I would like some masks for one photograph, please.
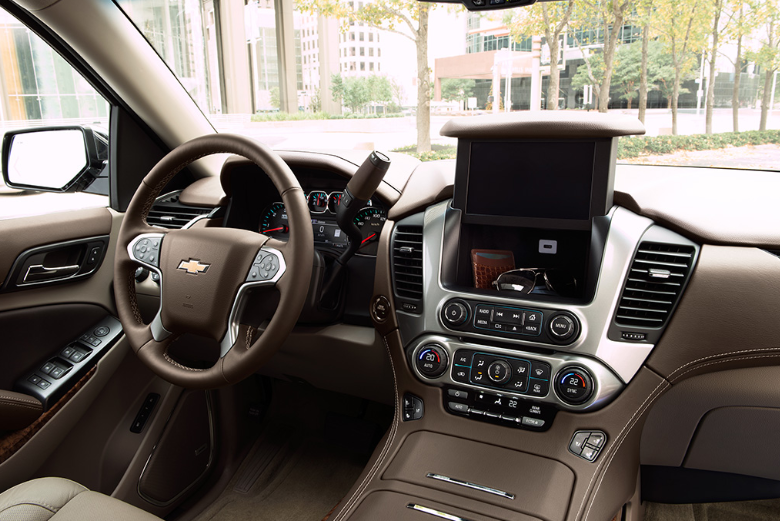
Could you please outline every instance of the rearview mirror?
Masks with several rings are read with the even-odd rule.
[[[71,127],[48,127],[7,131],[3,139],[2,154],[2,163],[4,182],[9,187],[19,189],[60,192],[70,192],[83,190],[94,180],[107,165],[108,155],[108,140],[106,135],[87,127],[75,126]]]

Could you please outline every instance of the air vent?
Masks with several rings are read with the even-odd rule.
[[[665,325],[680,296],[690,274],[694,262],[695,250],[693,246],[660,243],[642,242],[633,260],[625,287],[621,296],[615,322],[619,325],[649,328],[661,328]]]
[[[395,230],[393,240],[393,264],[395,292],[398,297],[419,301],[422,300],[423,292],[423,230],[421,226],[398,225]]]
[[[177,191],[162,196],[158,198],[152,207],[147,218],[148,225],[171,229],[180,229],[189,223],[194,219],[211,213],[214,209],[197,207],[185,206],[179,202],[179,196],[181,192]]]

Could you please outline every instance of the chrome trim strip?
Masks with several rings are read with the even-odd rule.
[[[417,504],[409,503],[407,506],[407,508],[424,513],[428,514],[441,519],[445,519],[449,521],[470,521],[469,519],[465,518],[452,514],[436,510],[432,508]]]
[[[224,358],[237,341],[240,325],[238,321],[244,308],[246,300],[245,297],[250,290],[260,287],[273,287],[283,275],[286,271],[286,264],[282,252],[274,248],[262,246],[260,250],[275,254],[279,260],[279,270],[272,279],[252,282],[246,282],[240,286],[229,315],[227,331],[220,343],[220,358]]]
[[[428,473],[425,477],[476,490],[513,500],[515,499],[515,494],[514,494],[497,489],[469,482],[434,473]]]

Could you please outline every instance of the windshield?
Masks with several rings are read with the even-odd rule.
[[[620,139],[619,162],[780,170],[780,86],[777,81],[780,64],[780,7],[777,0],[609,0],[547,2],[525,7],[479,13],[468,12],[460,6],[403,0],[249,0],[237,4],[200,0],[118,0],[122,7],[218,130],[247,134],[278,148],[380,149],[407,152],[424,160],[454,158],[455,140],[438,135],[441,127],[450,118],[509,111],[558,110],[620,113],[643,120],[648,135]]]

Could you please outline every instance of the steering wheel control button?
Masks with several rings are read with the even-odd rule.
[[[569,446],[569,451],[579,457],[591,462],[595,461],[598,457],[605,445],[606,439],[606,434],[601,431],[583,431],[575,431]]]
[[[461,301],[451,301],[446,304],[442,310],[442,317],[445,325],[452,327],[458,327],[469,321],[469,310],[466,303]]]
[[[422,399],[412,394],[406,393],[403,398],[403,406],[402,417],[403,421],[409,421],[418,420],[422,418],[424,414],[424,404]]]
[[[424,375],[430,378],[436,378],[442,375],[446,369],[448,364],[447,355],[443,348],[434,344],[430,344],[422,347],[416,357],[415,363],[418,370]]]
[[[372,318],[378,323],[382,323],[386,321],[390,314],[391,309],[391,305],[387,297],[379,295],[381,296],[376,297],[372,304],[371,309]]]
[[[159,267],[159,257],[161,242],[162,242],[160,238],[144,238],[135,243],[133,250],[133,254],[135,258],[155,267]]]
[[[581,404],[587,401],[591,396],[593,389],[592,377],[583,369],[578,367],[568,367],[561,370],[556,377],[555,388],[560,399],[566,403],[573,405]]]
[[[265,281],[273,279],[278,272],[280,263],[278,257],[273,253],[261,251],[256,257],[246,279],[246,282]]]
[[[509,363],[503,360],[496,360],[489,365],[488,372],[488,378],[495,383],[500,385],[509,381],[512,376],[512,368]]]

